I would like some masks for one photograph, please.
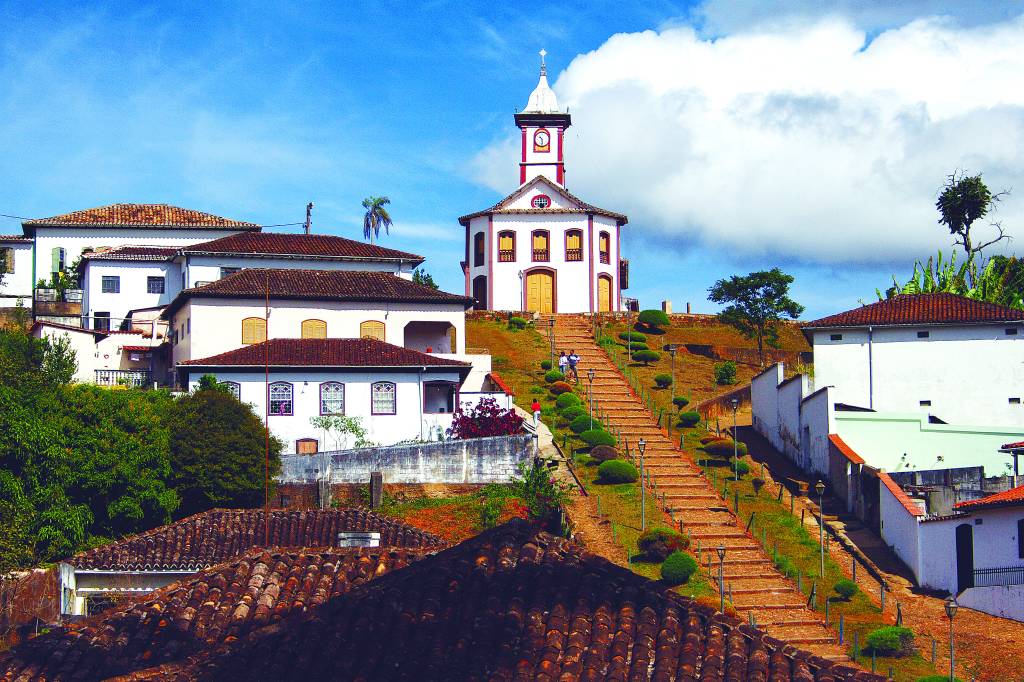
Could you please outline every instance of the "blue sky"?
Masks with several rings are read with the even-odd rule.
[[[850,307],[933,250],[949,244],[935,223],[931,204],[945,173],[958,166],[985,172],[999,186],[1012,186],[1024,163],[1001,140],[1024,132],[1024,101],[979,92],[977,107],[961,109],[928,92],[893,103],[892,93],[913,90],[894,80],[883,93],[875,84],[896,63],[931,65],[944,57],[926,46],[940,41],[996,47],[962,51],[969,71],[1008,60],[997,48],[1019,36],[1024,3],[962,3],[944,20],[926,19],[951,7],[929,2],[836,4],[823,11],[818,3],[708,2],[697,4],[664,2],[516,3],[165,3],[0,3],[0,179],[0,213],[37,217],[115,202],[165,202],[267,224],[301,222],[306,201],[315,201],[314,230],[359,238],[360,200],[370,194],[390,195],[396,227],[383,243],[427,255],[427,268],[447,290],[461,290],[462,231],[456,219],[515,189],[516,158],[502,154],[513,132],[512,115],[536,84],[537,49],[546,48],[554,87],[575,118],[566,156],[573,190],[593,203],[631,214],[623,245],[632,262],[630,293],[652,308],[663,298],[707,312],[706,289],[719,277],[780,264],[797,277],[794,294],[814,317]],[[750,45],[798,46],[757,81],[779,80],[761,93],[741,84],[736,69],[757,71]],[[835,90],[810,66],[833,58],[847,88]],[[822,56],[820,46],[849,39],[852,47],[842,54]],[[850,142],[830,149],[823,163],[816,135]],[[771,145],[798,150],[808,138],[807,157],[779,155]],[[1004,221],[1012,233],[1018,210],[1008,201]],[[18,221],[0,219],[0,232],[18,232]],[[883,140],[870,154],[864,131]],[[693,101],[727,104],[689,109]],[[735,112],[756,101],[750,115]],[[635,138],[619,134],[633,125]]]

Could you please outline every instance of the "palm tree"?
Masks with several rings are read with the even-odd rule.
[[[387,196],[377,197],[372,196],[363,200],[362,205],[366,210],[364,217],[364,237],[368,239],[373,245],[375,237],[379,237],[379,232],[382,226],[388,234],[389,229],[392,224],[392,220],[385,206],[390,204],[390,200]]]

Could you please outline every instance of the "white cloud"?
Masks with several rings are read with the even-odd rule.
[[[840,262],[877,262],[926,254],[950,241],[936,221],[934,198],[946,175],[957,168],[983,172],[993,190],[1024,185],[1024,18],[967,29],[947,19],[924,19],[881,33],[871,42],[847,21],[833,17],[807,22],[778,23],[709,41],[687,27],[613,36],[593,52],[578,56],[554,83],[561,105],[570,107],[575,122],[567,137],[567,166],[570,189],[592,202],[630,214],[633,231],[671,235],[685,248],[696,239],[746,255]],[[514,137],[510,135],[478,154],[476,165],[481,181],[505,193],[514,181]],[[1024,197],[1011,195],[997,215],[1012,232],[1024,233]]]

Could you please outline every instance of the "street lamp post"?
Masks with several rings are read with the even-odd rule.
[[[588,368],[587,375],[589,383],[589,387],[588,391],[590,399],[590,428],[592,431],[594,427],[593,418],[594,407],[593,384],[596,372],[594,368]]]
[[[739,401],[735,397],[730,401],[733,414],[733,430],[732,434],[734,443],[734,481],[738,481],[738,454],[737,431],[737,412]]]
[[[675,374],[675,359],[678,348],[678,345],[674,344],[667,345],[667,348],[671,357],[671,375],[672,379],[671,388],[671,403],[674,408]]]
[[[825,490],[825,484],[819,479],[815,485],[815,489],[819,498],[819,532],[820,554],[820,568],[819,579],[824,580],[825,564],[825,551],[824,534],[823,511],[823,494]]]
[[[945,603],[944,608],[949,621],[950,655],[950,661],[949,676],[950,682],[955,682],[955,660],[954,641],[953,620],[958,608],[956,600],[951,596]]]
[[[720,603],[720,612],[724,613],[724,602],[725,598],[724,581],[724,558],[726,551],[724,544],[717,546],[717,552],[720,561],[719,566],[719,581]]]
[[[640,476],[641,498],[641,525],[642,533],[646,528],[646,518],[644,472],[644,455],[646,444],[646,440],[641,437],[637,443],[637,447],[640,457]]]
[[[550,360],[553,369],[557,367],[555,363],[555,349],[554,334],[555,318],[551,317],[549,320],[549,332],[550,354]]]

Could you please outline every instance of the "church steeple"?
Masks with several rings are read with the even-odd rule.
[[[531,94],[527,106],[522,112],[515,115],[515,122],[522,132],[522,151],[520,165],[520,184],[524,183],[539,175],[543,175],[563,186],[565,182],[564,157],[563,150],[564,132],[571,124],[571,119],[568,113],[564,113],[559,110],[556,95],[548,84],[545,59],[547,53],[543,48],[540,52],[541,62],[538,84]]]

